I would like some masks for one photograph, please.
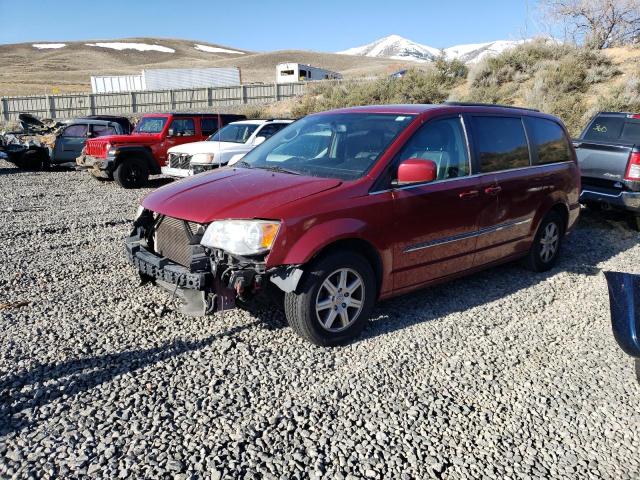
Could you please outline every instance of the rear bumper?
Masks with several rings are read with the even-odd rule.
[[[608,205],[615,208],[631,211],[636,213],[640,213],[640,192],[620,191],[589,186],[584,188],[581,193],[580,198],[581,203],[591,202],[607,204]]]

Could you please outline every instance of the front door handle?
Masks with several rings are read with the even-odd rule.
[[[463,199],[466,198],[471,198],[476,197],[479,195],[479,191],[477,190],[471,190],[469,191],[463,192],[459,194],[459,198]]]
[[[484,193],[489,195],[493,195],[494,196],[500,193],[502,189],[500,186],[492,186],[484,189]]]

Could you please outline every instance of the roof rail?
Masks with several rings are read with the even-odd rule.
[[[457,106],[467,106],[488,107],[503,108],[516,109],[530,111],[539,112],[539,110],[531,108],[514,106],[498,104],[483,103],[465,102],[450,101],[446,101],[442,103],[446,105]]]

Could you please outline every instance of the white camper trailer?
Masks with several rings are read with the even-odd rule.
[[[341,79],[342,75],[336,72],[308,65],[296,63],[281,63],[276,66],[276,83],[294,83],[308,81],[335,79]]]

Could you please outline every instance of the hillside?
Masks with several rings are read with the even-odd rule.
[[[132,38],[115,40],[91,40],[79,42],[38,42],[18,44],[0,45],[0,96],[90,91],[90,75],[133,74],[145,68],[172,68],[230,66],[240,66],[243,82],[273,82],[275,78],[275,65],[280,62],[291,61],[311,64],[340,72],[347,77],[367,76],[394,72],[408,63],[384,58],[349,57],[337,54],[302,51],[285,51],[262,53],[251,52],[205,42],[169,39]],[[129,45],[136,48],[120,49]]]

